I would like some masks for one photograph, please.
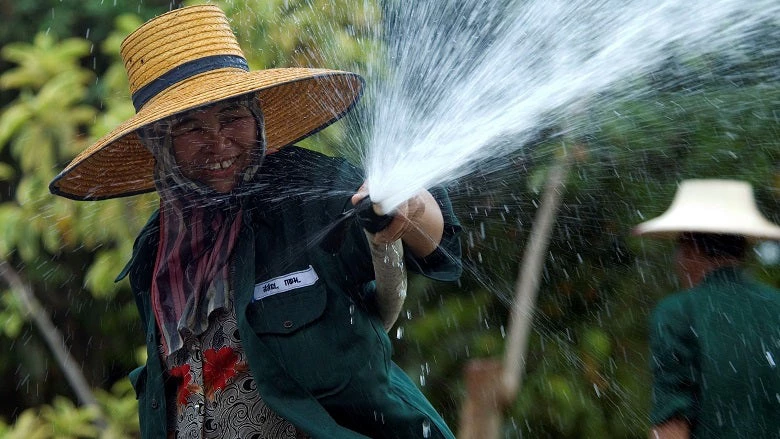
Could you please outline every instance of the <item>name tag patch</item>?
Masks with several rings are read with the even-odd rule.
[[[259,300],[277,294],[286,292],[297,289],[314,285],[318,279],[318,276],[311,265],[307,269],[283,275],[255,285],[254,292],[254,300]]]

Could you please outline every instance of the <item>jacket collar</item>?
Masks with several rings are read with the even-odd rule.
[[[711,271],[705,275],[701,283],[702,285],[714,282],[736,282],[741,280],[745,280],[745,275],[741,266],[735,265],[723,266]]]
[[[147,266],[155,260],[159,239],[159,233],[160,229],[159,220],[159,208],[151,216],[139,234],[135,241],[131,258],[115,279],[115,283],[121,281],[131,273],[135,274],[130,278],[139,279],[137,285],[151,285],[151,278],[153,267]],[[243,223],[247,228],[252,226],[248,221],[252,216],[257,220],[270,224],[270,221],[265,218],[265,213],[263,209],[253,208],[246,209]]]
[[[133,249],[133,253],[130,260],[116,278],[114,282],[118,282],[123,279],[132,271],[137,274],[143,274],[143,270],[139,270],[139,265],[143,263],[148,265],[147,255],[155,255],[157,249],[159,238],[159,210],[155,210],[137,237]],[[151,270],[146,270],[150,279],[151,276]]]

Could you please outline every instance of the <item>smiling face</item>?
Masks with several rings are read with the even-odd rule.
[[[172,145],[175,159],[185,177],[200,182],[221,193],[228,193],[235,187],[243,170],[251,163],[252,153],[257,145],[257,123],[252,113],[246,106],[239,103],[226,102],[213,105],[205,108],[192,111],[176,119],[171,128]]]

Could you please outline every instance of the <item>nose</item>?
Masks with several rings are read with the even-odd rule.
[[[223,133],[221,125],[218,124],[204,127],[203,144],[201,149],[208,152],[220,152],[226,149],[230,141],[227,136]]]

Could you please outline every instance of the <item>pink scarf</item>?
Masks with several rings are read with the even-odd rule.
[[[181,201],[175,200],[168,203],[162,202],[160,217],[160,237],[151,291],[152,305],[161,334],[163,354],[167,356],[181,348],[183,344],[182,334],[188,332],[199,336],[207,329],[209,316],[212,312],[225,306],[227,296],[230,290],[230,268],[229,261],[242,223],[242,211],[227,213],[218,209],[210,209],[206,207],[184,208]]]

